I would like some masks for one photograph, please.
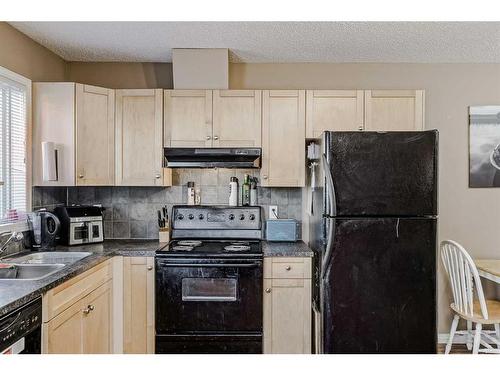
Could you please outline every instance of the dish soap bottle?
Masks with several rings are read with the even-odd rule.
[[[244,181],[242,185],[242,206],[249,206],[250,204],[250,178],[248,174],[245,174],[244,179]]]

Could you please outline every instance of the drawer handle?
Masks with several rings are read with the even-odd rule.
[[[285,269],[286,271],[290,271],[291,270],[291,266],[286,266]]]
[[[88,314],[96,308],[92,305],[88,305],[87,308],[86,307],[83,311],[84,314]]]
[[[266,293],[270,293],[271,292],[271,288],[266,288],[265,291]]]

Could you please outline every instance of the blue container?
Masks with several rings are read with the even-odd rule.
[[[278,241],[297,242],[300,238],[300,225],[298,221],[293,219],[276,219],[272,220],[266,220],[266,240],[278,242]]]

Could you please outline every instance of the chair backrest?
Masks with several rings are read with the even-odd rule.
[[[440,248],[442,260],[446,271],[449,277],[451,285],[455,307],[464,315],[473,316],[474,284],[480,305],[482,315],[484,319],[488,319],[488,313],[485,300],[480,278],[475,264],[472,258],[462,246],[454,241],[446,240],[441,242]]]

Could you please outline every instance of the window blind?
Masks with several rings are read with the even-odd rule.
[[[0,222],[7,222],[16,221],[24,217],[27,206],[27,179],[26,156],[27,122],[27,90],[25,86],[0,75],[0,191]]]

